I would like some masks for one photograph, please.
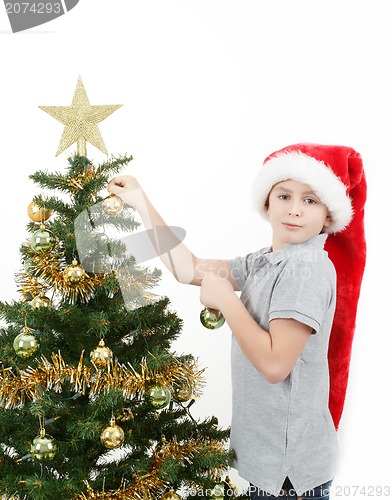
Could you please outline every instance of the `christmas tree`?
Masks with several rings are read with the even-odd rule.
[[[115,229],[115,235],[134,232],[139,226],[131,206],[125,206],[119,198],[107,195],[105,188],[110,178],[133,160],[131,155],[109,158],[98,166],[87,158],[86,142],[107,153],[97,124],[120,106],[91,106],[80,77],[70,106],[46,107],[41,108],[65,125],[57,155],[77,142],[77,152],[66,160],[63,172],[38,171],[30,176],[34,183],[51,194],[36,194],[29,206],[28,239],[20,247],[22,266],[15,278],[21,299],[0,303],[0,315],[4,323],[0,331],[0,498],[46,500],[61,499],[158,499],[173,500],[195,496],[222,498],[233,495],[226,472],[233,455],[227,448],[228,430],[220,428],[215,417],[195,421],[190,409],[204,386],[203,374],[192,355],[172,353],[171,344],[180,334],[183,323],[171,309],[168,298],[159,298],[151,292],[160,279],[160,271],[140,265],[129,251],[122,238],[110,236],[110,228]]]

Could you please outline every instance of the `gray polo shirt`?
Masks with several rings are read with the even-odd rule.
[[[320,234],[303,243],[291,245],[275,252],[263,249],[243,257],[238,257],[229,261],[236,281],[241,292],[241,299],[249,312],[262,328],[269,331],[269,321],[279,318],[292,318],[312,327],[313,331],[300,356],[288,377],[283,381],[276,384],[269,384],[247,359],[233,336],[232,341],[232,369],[233,411],[231,431],[231,446],[237,457],[233,465],[241,476],[256,486],[277,496],[287,475],[299,495],[312,488],[332,479],[335,475],[338,450],[336,431],[328,408],[329,390],[329,376],[327,354],[329,337],[335,309],[336,293],[336,273],[333,265],[323,248],[327,235]]]

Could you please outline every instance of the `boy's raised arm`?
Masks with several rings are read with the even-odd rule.
[[[226,260],[211,259],[200,259],[193,254],[178,238],[172,231],[152,204],[135,177],[128,175],[114,177],[107,186],[108,191],[118,196],[134,208],[138,212],[149,235],[157,253],[164,264],[180,283],[191,284],[200,286],[203,279],[209,274],[215,274],[225,278],[230,282],[235,290],[239,290],[231,273],[231,268],[229,264]],[[165,228],[164,235],[165,245],[163,246],[168,247],[168,241],[170,241],[170,252],[161,250],[162,242],[162,228]],[[157,229],[159,227],[159,237]]]

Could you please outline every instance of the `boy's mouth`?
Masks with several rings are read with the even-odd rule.
[[[302,226],[290,223],[282,223],[284,227],[286,227],[288,229],[293,229],[291,230],[300,229]]]

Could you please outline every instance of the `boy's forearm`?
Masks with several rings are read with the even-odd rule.
[[[274,381],[276,366],[273,360],[272,344],[270,334],[259,325],[251,316],[237,295],[233,293],[232,296],[226,299],[220,309],[225,319],[244,354],[252,364],[263,376],[267,381],[272,382]]]
[[[150,238],[158,255],[164,264],[179,282],[188,284],[193,282],[195,271],[195,263],[197,259],[192,253],[178,238],[171,230],[164,220],[152,204],[142,189],[140,189],[136,196],[133,194],[134,206],[140,215],[144,225],[149,231]],[[163,232],[161,228],[166,228]],[[159,233],[156,229],[159,228]]]
[[[124,201],[130,205],[138,212],[149,235],[157,254],[168,269],[180,283],[189,284],[200,286],[203,279],[209,273],[224,274],[232,283],[237,290],[234,280],[228,275],[230,272],[229,266],[226,260],[202,259],[197,258],[187,247],[174,233],[161,216],[150,201],[140,185],[124,193],[120,193]]]

